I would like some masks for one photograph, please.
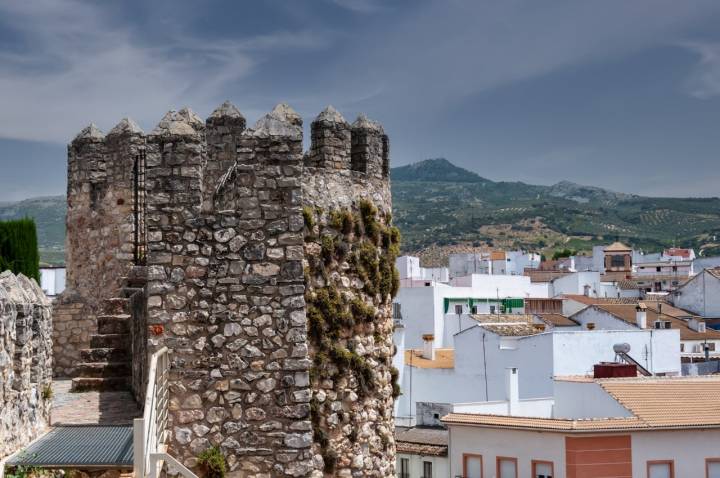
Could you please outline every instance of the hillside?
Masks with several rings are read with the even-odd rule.
[[[720,238],[720,198],[653,198],[614,192],[599,188],[563,181],[551,186],[531,185],[519,182],[496,182],[454,165],[445,159],[430,159],[391,170],[395,220],[402,232],[405,252],[420,252],[426,264],[441,264],[450,251],[470,251],[482,247],[523,248],[549,253],[558,248],[590,250],[592,246],[619,239],[650,252],[672,245],[695,247],[706,255],[720,254],[720,245],[714,237]],[[30,199],[16,203],[0,203],[0,220],[27,216],[35,218],[38,225],[42,261],[53,263],[63,263],[65,200],[63,196]]]
[[[720,253],[720,249],[713,236],[720,236],[720,198],[652,198],[614,192],[599,188],[579,185],[565,181],[549,186],[531,185],[519,182],[494,182],[457,167],[443,159],[432,159],[391,170],[395,220],[403,233],[404,250],[419,251],[434,246],[461,248],[486,246],[509,248],[517,247],[548,252],[561,247],[589,251],[593,245],[620,239],[645,250],[658,250],[671,245],[690,246],[708,253]],[[451,176],[439,174],[440,180],[433,179],[433,174],[451,165]],[[442,252],[434,247],[432,257],[442,256]]]

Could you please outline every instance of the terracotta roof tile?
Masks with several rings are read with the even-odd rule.
[[[635,416],[626,418],[568,419],[541,418],[453,413],[442,418],[443,422],[450,424],[565,432],[594,432],[605,431],[707,428],[720,428],[720,403],[717,399],[720,394],[720,380],[716,377],[700,378],[696,377],[688,378],[637,378],[596,380],[605,390]]]
[[[681,340],[691,340],[720,339],[720,331],[709,328],[704,332],[699,332],[690,328],[686,321],[676,317],[670,313],[679,313],[679,309],[663,304],[662,309],[662,313],[657,313],[657,305],[643,302],[648,306],[647,313],[646,328],[650,329],[654,327],[654,323],[658,320],[665,321],[671,321],[671,329],[679,329]],[[592,306],[607,312],[615,317],[633,325],[636,324],[636,315],[635,304],[596,304]]]
[[[561,314],[554,314],[536,314],[542,321],[557,327],[572,326],[577,326],[581,324]]]

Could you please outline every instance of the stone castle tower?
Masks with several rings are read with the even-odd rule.
[[[391,301],[399,283],[393,264],[399,250],[399,233],[392,225],[389,179],[389,141],[380,125],[361,116],[352,125],[330,106],[311,123],[311,149],[303,154],[302,118],[286,105],[279,105],[250,128],[238,109],[226,101],[204,122],[188,109],[168,112],[148,136],[130,120],[123,120],[106,136],[91,125],[69,145],[68,226],[68,302],[99,312],[101,301],[117,295],[124,279],[141,265],[147,276],[141,307],[134,306],[132,330],[133,374],[144,374],[146,354],[166,345],[171,351],[170,423],[171,453],[191,468],[197,465],[198,454],[214,445],[221,450],[235,476],[394,476],[395,449],[392,411],[397,373],[391,366],[393,352]],[[137,388],[144,379],[133,376]]]

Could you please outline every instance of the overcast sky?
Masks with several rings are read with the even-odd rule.
[[[85,2],[78,0],[0,0],[0,201],[65,192],[66,143],[91,120],[106,132],[124,116],[130,116],[149,132],[167,110],[188,105],[204,118],[222,101],[230,98],[251,122],[284,100],[304,116],[307,125],[326,104],[334,104],[350,121],[361,111],[382,122],[390,136],[393,167],[439,155],[489,178],[550,185],[563,179],[638,194],[680,196],[720,196],[720,3],[716,0],[602,0],[594,1],[478,0],[322,0]]]

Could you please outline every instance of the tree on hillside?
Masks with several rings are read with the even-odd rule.
[[[6,221],[0,221],[0,271],[9,270],[16,274],[20,273],[39,282],[40,278],[39,267],[39,253],[36,226],[33,219],[25,218],[25,219]]]
[[[566,248],[562,250],[555,251],[552,257],[552,260],[557,260],[561,258],[568,258],[577,254],[577,251]]]

